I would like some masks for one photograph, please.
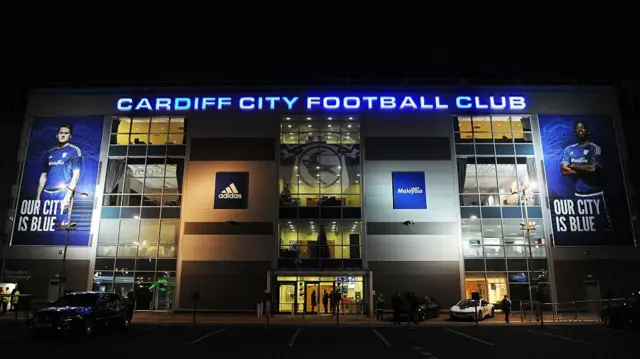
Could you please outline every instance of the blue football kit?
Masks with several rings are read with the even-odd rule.
[[[82,164],[82,156],[80,148],[72,144],[68,144],[62,147],[55,147],[49,150],[46,154],[42,172],[46,174],[46,181],[42,192],[40,196],[41,201],[51,200],[58,201],[63,201],[69,190],[67,187],[70,183],[73,176],[73,170],[81,170]],[[57,214],[56,223],[59,224],[66,219],[59,210]]]
[[[598,200],[598,208],[601,214],[596,217],[596,228],[605,228],[609,230],[613,229],[606,203],[603,186],[604,180],[604,174],[601,165],[601,148],[596,144],[591,142],[587,142],[583,144],[575,144],[567,146],[564,151],[561,163],[568,165],[596,165],[595,171],[591,172],[575,170],[576,174],[572,176],[574,183],[575,198],[580,199],[587,199]]]

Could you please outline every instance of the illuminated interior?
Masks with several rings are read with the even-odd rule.
[[[165,145],[166,144],[184,144],[184,118],[174,117],[137,117],[131,118],[125,117],[115,118],[112,128],[112,138],[111,143],[120,145],[137,144]]]
[[[360,140],[359,124],[354,117],[318,117],[303,116],[299,117],[284,117],[281,126],[281,173],[279,182],[281,197],[281,205],[310,207],[323,206],[361,206]]]
[[[309,276],[307,277],[285,276],[278,276],[278,311],[289,313],[295,309],[295,313],[331,313],[330,307],[325,311],[322,298],[325,292],[329,294],[333,291],[337,291],[341,293],[342,299],[340,305],[340,310],[344,313],[348,314],[350,313],[355,314],[358,309],[357,304],[364,302],[364,293],[363,276],[358,276],[338,277],[334,276],[318,277]],[[317,306],[314,309],[311,304],[311,297],[315,290]]]
[[[280,251],[280,258],[319,259],[352,259],[361,258],[361,252],[360,248],[361,240],[361,221],[288,221],[280,223],[279,229]],[[320,232],[323,227],[326,234],[326,248],[325,252],[321,247],[323,241],[319,241],[320,236]]]
[[[504,140],[527,141],[525,133],[531,131],[529,120],[529,116],[463,116],[459,116],[457,123],[459,130],[461,140],[471,140],[475,138],[477,140]]]
[[[465,294],[466,298],[472,298],[472,292],[479,292],[481,299],[487,300],[491,303],[498,303],[503,299],[505,295],[508,295],[508,287],[506,275],[488,273],[486,279],[484,274],[478,273],[480,274],[467,274],[465,278]]]

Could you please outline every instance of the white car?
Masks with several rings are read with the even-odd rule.
[[[449,309],[449,319],[468,319],[475,320],[477,314],[477,319],[481,320],[494,317],[495,310],[493,304],[483,299],[480,300],[479,305],[475,300],[469,299],[463,299]]]

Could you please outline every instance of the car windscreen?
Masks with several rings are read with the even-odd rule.
[[[460,306],[471,306],[478,305],[476,301],[469,299],[462,299],[455,305]]]
[[[59,299],[54,303],[53,307],[84,307],[91,306],[95,305],[100,295],[94,294],[76,294],[74,295],[67,295]]]

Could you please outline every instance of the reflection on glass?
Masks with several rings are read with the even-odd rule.
[[[180,144],[184,144],[185,125],[184,118],[154,117],[138,117],[134,118],[124,117],[113,118],[111,130],[112,131],[111,144],[126,145],[130,144],[139,145],[144,145],[148,144],[153,145]]]
[[[360,221],[287,221],[280,223],[279,230],[280,237],[279,242],[279,257],[286,259],[357,259],[361,258],[361,231],[362,229]]]
[[[499,143],[528,142],[532,142],[531,127],[530,116],[515,116],[495,115],[493,116],[457,116],[454,120],[454,131],[457,133],[456,138],[458,142],[495,142]]]
[[[281,131],[280,202],[280,206],[325,207],[361,206],[361,198],[359,130],[359,124],[349,121],[344,123],[329,121],[320,123],[312,121],[297,123],[285,119],[281,125]]]

